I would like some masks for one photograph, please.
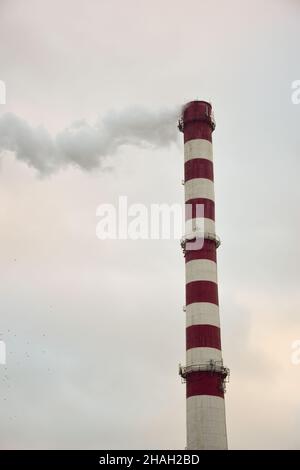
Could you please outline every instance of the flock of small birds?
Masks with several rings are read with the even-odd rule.
[[[12,345],[11,338],[17,338],[17,335],[13,333],[9,328],[6,333],[0,333],[0,340],[5,342],[6,348],[6,364],[0,364],[0,376],[1,380],[0,385],[0,400],[7,402],[9,399],[9,393],[13,387],[13,382],[11,378],[8,374],[10,369],[11,371],[14,366],[23,367],[28,367],[28,359],[36,357],[37,351],[28,353],[31,345],[30,341],[26,341],[26,346],[23,353],[17,352],[9,349]],[[45,348],[39,351],[43,356],[47,352]],[[14,415],[9,417],[10,420],[14,420],[18,417]],[[43,333],[41,337],[45,338],[47,334]],[[48,373],[51,372],[51,368],[47,368]]]
[[[23,367],[29,367],[29,360],[36,358],[37,351],[31,351],[32,347],[36,345],[30,343],[30,341],[26,341],[26,345],[24,344],[23,352],[13,350],[13,344],[12,340],[17,338],[17,334],[13,333],[11,329],[9,329],[4,333],[0,331],[0,341],[4,341],[6,349],[6,364],[0,364],[0,376],[1,380],[0,385],[0,399],[4,402],[8,402],[9,398],[9,392],[11,392],[14,387],[14,382],[10,376],[12,371],[14,370],[14,366]],[[8,419],[12,420],[18,417],[12,414]],[[40,352],[44,355],[46,355],[46,350],[44,347]],[[46,334],[42,332],[41,337],[45,339]],[[47,373],[51,372],[51,370],[48,366]],[[15,262],[18,260],[14,257],[13,260]],[[19,342],[18,349],[20,349],[21,345]],[[52,309],[52,305],[50,305],[50,309]]]

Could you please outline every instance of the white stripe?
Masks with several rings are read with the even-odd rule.
[[[218,327],[220,327],[219,311],[219,307],[214,304],[206,302],[198,302],[196,303],[190,304],[186,306],[186,327],[203,324],[208,325],[212,325]]]
[[[195,259],[197,260],[192,260],[185,264],[186,272],[186,283],[197,281],[209,281],[217,283],[217,266],[215,262],[207,259]]]
[[[209,141],[205,139],[192,139],[185,143],[184,148],[184,152],[185,162],[192,159],[197,158],[203,158],[207,159],[211,161],[213,160],[213,152],[212,143]]]
[[[202,217],[200,217],[196,218],[190,219],[185,222],[185,232],[189,239],[191,239],[195,237],[195,233],[192,232],[196,232],[201,234],[206,233],[215,234],[215,222],[211,219],[206,218]]]
[[[197,198],[205,198],[214,201],[214,184],[211,180],[204,178],[194,178],[185,182],[185,201]]]
[[[227,450],[227,445],[226,419],[225,414],[225,402],[223,398],[209,395],[198,395],[187,398],[187,450]]]
[[[205,364],[209,363],[210,361],[211,360],[216,361],[221,363],[222,361],[222,355],[221,350],[215,348],[203,347],[195,347],[197,348],[192,348],[186,351],[186,366]]]

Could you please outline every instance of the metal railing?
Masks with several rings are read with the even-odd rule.
[[[194,372],[209,372],[212,374],[220,374],[221,384],[222,389],[225,393],[226,385],[229,381],[230,372],[229,368],[223,366],[223,361],[218,361],[210,360],[209,362],[201,364],[194,364],[187,366],[183,366],[179,363],[179,374],[181,377],[184,384],[188,375]]]

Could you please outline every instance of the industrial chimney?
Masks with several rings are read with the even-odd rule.
[[[186,385],[187,450],[196,450],[227,449],[227,440],[224,397],[225,383],[228,378],[229,370],[223,366],[220,333],[220,322],[219,318],[216,252],[220,242],[215,232],[215,211],[213,165],[212,134],[215,127],[211,104],[205,101],[193,101],[184,106],[178,127],[184,135],[184,169],[185,207],[187,232],[182,241],[182,247],[185,255],[186,277],[186,305],[184,309],[186,313],[186,366],[180,366],[180,374]]]

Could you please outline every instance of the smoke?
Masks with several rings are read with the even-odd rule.
[[[110,111],[103,118],[92,125],[83,120],[75,122],[53,137],[42,127],[33,128],[26,121],[11,113],[3,114],[0,118],[0,153],[7,150],[15,153],[16,158],[35,168],[41,174],[47,175],[69,165],[75,165],[85,170],[91,170],[101,166],[107,156],[113,156],[122,145],[134,145],[140,147],[150,147],[155,148],[168,146],[177,140],[176,122],[180,111],[178,108],[153,111],[138,107],[125,109],[121,111]]]

